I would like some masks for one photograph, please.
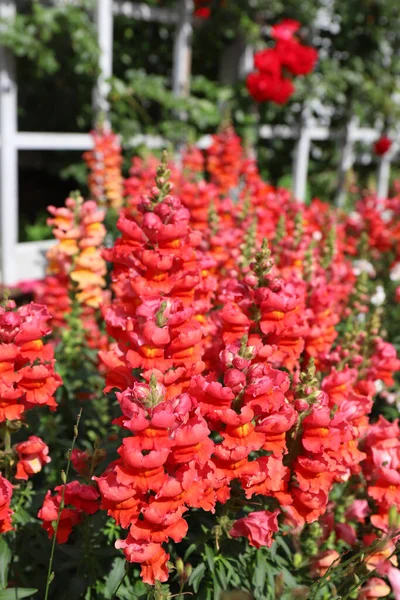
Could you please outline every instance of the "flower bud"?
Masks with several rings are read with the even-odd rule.
[[[184,574],[185,570],[185,567],[182,559],[181,558],[177,558],[175,565],[178,576],[180,577]]]
[[[296,399],[294,403],[295,408],[297,412],[302,412],[308,409],[309,407],[307,401],[304,399]]]

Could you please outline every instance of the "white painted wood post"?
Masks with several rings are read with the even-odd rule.
[[[346,195],[346,191],[345,187],[347,174],[354,162],[354,133],[357,128],[358,123],[355,117],[352,117],[349,121],[346,127],[345,138],[338,170],[338,181],[335,202],[336,206],[343,207]]]
[[[8,285],[16,283],[16,248],[18,240],[18,153],[16,143],[17,121],[17,93],[15,59],[11,52],[4,47],[0,47],[0,137],[1,141],[0,162],[0,265],[1,283]],[[15,14],[15,3],[11,0],[0,0],[0,17],[6,19],[13,19]]]
[[[108,96],[110,89],[110,85],[107,80],[112,77],[113,69],[113,0],[96,0],[95,19],[97,28],[98,38],[98,42],[100,50],[100,55],[99,62],[100,72],[96,87],[94,91],[94,106],[96,115],[104,120],[104,125],[109,125],[108,113],[110,108],[108,100]]]
[[[172,86],[173,93],[177,96],[188,96],[190,89],[191,61],[192,51],[192,27],[193,9],[194,5],[193,0],[180,0],[179,5],[179,13],[180,17],[177,26],[175,36],[173,52],[173,63]]]
[[[391,164],[391,157],[386,155],[382,156],[379,162],[377,174],[377,196],[378,200],[382,200],[388,198],[390,176]]]
[[[292,182],[292,191],[295,198],[301,202],[304,202],[306,197],[308,172],[309,160],[311,141],[308,123],[308,115],[306,111],[302,118],[302,122],[300,130],[299,138],[296,144],[293,163]]]
[[[246,44],[244,51],[240,58],[238,72],[239,70],[239,80],[244,80],[247,76],[254,68],[254,48],[251,44]]]

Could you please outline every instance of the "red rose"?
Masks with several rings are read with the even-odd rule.
[[[247,87],[251,96],[258,102],[272,101],[278,104],[285,104],[288,100],[295,90],[292,80],[272,77],[263,73],[249,73],[247,80]]]
[[[255,53],[254,58],[254,63],[256,68],[262,73],[266,73],[276,77],[280,77],[281,73],[281,64],[279,55],[275,49],[266,49]]]
[[[277,24],[271,27],[271,37],[278,40],[289,40],[293,38],[293,34],[300,29],[300,24],[298,21],[291,19],[285,19]]]
[[[207,19],[210,17],[211,13],[211,9],[206,7],[201,7],[203,8],[199,8],[194,11],[194,15],[199,18],[206,19]]]
[[[292,75],[305,75],[311,72],[314,68],[317,61],[318,55],[317,51],[311,47],[305,46],[294,40],[286,40],[280,39],[277,43],[276,50],[280,58],[281,63]]]
[[[374,149],[375,153],[379,156],[383,156],[390,148],[392,144],[392,143],[391,139],[384,135],[383,135],[376,141],[374,145]]]

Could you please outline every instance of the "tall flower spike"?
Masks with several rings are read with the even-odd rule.
[[[318,380],[316,377],[316,371],[315,362],[313,357],[311,357],[308,365],[305,371],[300,373],[300,380],[296,388],[296,397],[302,400],[304,400],[310,405],[316,401],[320,395],[320,391],[318,387]]]
[[[171,172],[168,166],[168,154],[166,150],[163,150],[161,158],[161,164],[157,167],[155,182],[156,180],[156,190],[152,190],[152,197],[154,204],[158,204],[164,200],[168,194],[172,191],[173,187],[169,180],[171,176]]]
[[[241,246],[242,254],[241,252],[240,262],[242,271],[246,272],[248,269],[254,258],[254,254],[256,245],[257,227],[257,217],[255,216],[245,234],[243,243]]]
[[[88,181],[91,198],[97,202],[100,206],[108,206],[118,210],[123,205],[123,180],[121,172],[122,158],[121,145],[118,136],[110,131],[106,131],[104,127],[100,127],[91,133],[93,141],[93,150],[84,153],[83,157],[90,171]]]
[[[322,267],[326,270],[330,267],[334,258],[336,250],[336,239],[337,235],[336,228],[335,224],[333,224],[328,233],[322,253],[321,262]]]
[[[55,326],[60,327],[65,323],[64,315],[71,310],[70,292],[74,293],[78,302],[87,313],[91,313],[101,305],[104,300],[104,292],[106,269],[106,264],[101,254],[102,246],[106,232],[103,222],[105,215],[105,211],[99,209],[94,201],[84,201],[79,192],[73,192],[60,209],[50,205],[48,209],[52,216],[48,219],[48,223],[53,226],[54,236],[58,241],[47,253],[48,264],[46,277],[36,291],[35,300],[46,303],[54,319]]]
[[[268,240],[264,237],[260,251],[256,253],[255,259],[255,263],[253,267],[254,273],[258,278],[258,282],[259,287],[263,287],[266,284],[268,276],[274,264],[268,244]]]

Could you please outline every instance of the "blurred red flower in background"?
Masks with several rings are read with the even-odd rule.
[[[383,156],[391,147],[392,145],[392,141],[390,138],[385,135],[383,135],[376,141],[374,145],[374,149],[375,153],[379,156]]]
[[[294,93],[295,87],[292,81],[285,74],[296,76],[309,74],[314,68],[318,57],[317,51],[313,48],[302,44],[292,36],[301,27],[297,21],[287,19],[271,27],[271,35],[277,42],[275,47],[265,49],[255,53],[254,58],[254,63],[256,70],[248,75],[246,83],[249,93],[256,102],[270,101],[279,104],[285,104]]]

